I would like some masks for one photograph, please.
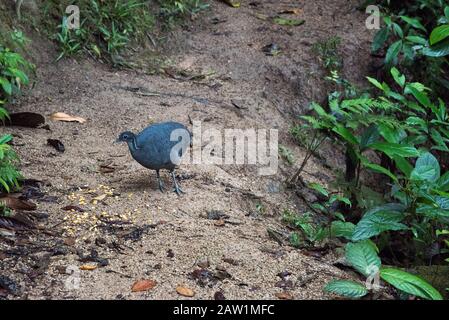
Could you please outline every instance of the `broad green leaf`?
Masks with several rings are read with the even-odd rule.
[[[438,27],[433,30],[430,36],[430,44],[433,45],[449,37],[449,25],[443,25]]]
[[[411,179],[421,181],[436,182],[440,177],[440,166],[437,159],[430,153],[428,152],[418,158],[416,162],[414,170],[411,173]]]
[[[355,228],[355,226],[353,223],[349,222],[337,221],[333,221],[331,227],[331,233],[333,237],[342,237],[347,239],[350,240],[352,239],[352,235]]]
[[[372,47],[372,52],[375,52],[382,48],[386,42],[389,36],[389,29],[385,27],[384,27],[377,32],[373,40]]]
[[[392,268],[382,268],[380,271],[380,276],[382,279],[396,288],[409,294],[417,296],[425,299],[432,300],[443,300],[443,298],[439,292],[423,279],[417,276],[404,271]]]
[[[427,38],[426,40],[425,38],[418,36],[407,36],[405,39],[416,44],[421,44],[419,45],[427,46],[428,44]]]
[[[329,196],[329,193],[324,187],[317,183],[311,183],[307,186],[310,188],[317,191],[323,195],[327,197]]]
[[[368,239],[374,236],[376,236],[386,231],[393,231],[406,230],[408,227],[400,222],[406,217],[402,212],[385,209],[384,208],[379,209],[375,208],[367,212],[362,218],[356,226],[354,231],[352,241],[358,241]]]
[[[355,136],[346,128],[340,124],[338,124],[331,130],[333,131],[339,135],[347,142],[353,145],[355,145],[359,144],[359,142]]]
[[[421,53],[426,56],[433,57],[441,57],[449,55],[449,39],[447,38],[446,38],[433,46],[424,48]]]
[[[12,86],[9,80],[5,78],[1,77],[0,78],[0,84],[4,91],[7,95],[12,95]]]
[[[379,173],[384,174],[390,177],[393,181],[398,182],[398,178],[389,170],[377,164],[371,163],[370,162],[366,160],[367,161],[362,160],[362,165],[368,169],[372,170]]]
[[[366,129],[362,135],[360,143],[360,148],[363,150],[370,146],[371,144],[376,142],[379,140],[380,136],[379,131],[376,125],[373,124]]]
[[[394,156],[393,159],[395,163],[399,170],[403,173],[405,177],[410,178],[411,172],[412,172],[414,168],[413,167],[407,159],[399,156]]]
[[[341,296],[349,298],[360,298],[368,294],[367,287],[359,283],[353,281],[343,280],[333,280],[327,284],[324,288],[325,291],[331,293]]]
[[[425,27],[423,26],[419,20],[415,18],[411,18],[406,16],[400,16],[402,20],[409,24],[415,28],[424,31],[426,34],[427,32],[427,31]]]
[[[393,77],[397,84],[398,84],[402,87],[404,87],[405,83],[406,80],[405,75],[401,75],[399,71],[396,67],[394,67],[391,69],[391,73]]]
[[[378,128],[381,135],[387,142],[392,143],[400,143],[403,139],[407,137],[407,134],[404,129],[400,128],[393,128],[386,124],[381,124],[378,125]]]
[[[385,60],[385,64],[389,65],[396,61],[397,58],[401,50],[403,44],[402,40],[399,40],[391,45],[387,51]]]
[[[429,98],[425,93],[425,92],[417,90],[415,87],[411,86],[409,86],[409,89],[414,97],[424,106],[429,108],[433,105],[432,104]]]
[[[447,192],[449,191],[449,171],[448,171],[442,175],[437,181],[438,189],[442,191]]]
[[[419,152],[415,147],[411,146],[385,142],[378,142],[380,143],[375,143],[370,145],[370,148],[384,153],[390,157],[398,156],[403,157],[415,157],[419,156]]]
[[[383,91],[384,89],[382,85],[379,81],[375,79],[370,77],[366,77],[369,82],[379,89]]]
[[[345,248],[345,255],[346,261],[352,265],[358,272],[367,277],[371,275],[379,270],[381,265],[381,261],[376,250],[372,245],[370,241],[362,241],[355,243],[348,243]]]

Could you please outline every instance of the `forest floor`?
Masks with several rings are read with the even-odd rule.
[[[0,131],[14,134],[14,147],[22,160],[21,169],[26,178],[41,181],[35,189],[44,193],[34,197],[39,212],[48,213],[48,219],[41,223],[42,230],[18,234],[14,240],[0,242],[0,273],[15,282],[10,298],[47,299],[178,299],[177,285],[194,290],[194,299],[212,299],[221,295],[228,299],[274,299],[284,292],[295,299],[326,299],[322,287],[332,278],[349,278],[353,276],[334,266],[335,256],[308,252],[274,241],[266,228],[289,232],[281,223],[283,209],[301,213],[308,210],[294,190],[287,190],[283,183],[296,169],[281,162],[277,175],[259,177],[256,166],[185,164],[177,172],[186,195],[179,196],[171,192],[162,193],[158,190],[155,173],[140,166],[132,160],[126,145],[113,143],[121,131],[129,130],[138,132],[151,123],[172,120],[191,126],[191,121],[200,121],[203,129],[247,128],[278,129],[280,143],[291,149],[298,163],[302,160],[305,151],[295,145],[288,132],[293,119],[306,111],[310,101],[325,99],[326,89],[320,64],[312,49],[314,43],[332,36],[341,36],[345,76],[357,84],[367,73],[371,33],[364,26],[365,14],[354,9],[358,2],[341,0],[297,1],[246,1],[237,9],[211,0],[211,8],[192,22],[188,28],[174,32],[165,53],[171,62],[173,73],[162,75],[148,75],[143,72],[114,69],[87,59],[64,59],[54,62],[57,53],[47,42],[34,41],[32,45],[36,50],[37,77],[35,87],[19,99],[11,108],[13,112],[30,111],[45,114],[50,130],[6,126]],[[323,151],[326,163],[314,158],[305,169],[304,180],[327,183],[333,175],[328,166],[341,167],[342,161],[331,148]],[[301,10],[293,17],[304,19],[305,25],[291,27],[277,25],[260,17],[293,8]],[[54,122],[47,117],[56,111],[87,118],[85,123]],[[156,280],[156,287],[144,292],[131,292],[132,285],[140,279]],[[277,44],[282,51],[279,56],[267,56],[261,48],[272,43]],[[66,152],[60,153],[47,144],[47,139],[58,139],[64,143]],[[190,74],[211,74],[204,79],[180,75],[180,70],[189,70]],[[209,219],[218,213],[230,216],[225,221]],[[70,205],[82,208],[84,213],[61,209]],[[172,185],[167,173],[163,173],[165,184]]]

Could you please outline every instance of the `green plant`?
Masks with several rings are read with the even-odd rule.
[[[69,29],[67,18],[64,14],[66,6],[74,2],[71,0],[65,0],[63,1],[49,1],[46,5],[45,10],[48,23],[48,28],[52,30],[55,26],[54,21],[50,16],[63,16],[62,22],[57,27],[59,31],[54,37],[60,46],[61,52],[57,59],[67,56],[76,54],[82,51],[88,52],[91,56],[108,60],[117,65],[122,65],[126,64],[122,56],[129,47],[132,42],[136,42],[143,41],[154,24],[154,19],[150,11],[147,3],[137,0],[115,0],[111,1],[89,0],[81,0],[76,3],[80,9],[80,16],[82,20],[78,29]]]
[[[20,54],[16,53],[5,47],[0,44],[0,106],[5,104],[7,100],[16,94],[20,92],[21,86],[29,83],[29,79],[24,70],[32,66],[32,65],[23,58]]]
[[[174,24],[182,19],[187,15],[191,16],[196,14],[203,10],[207,9],[210,6],[205,1],[201,0],[158,0],[160,7],[160,11],[159,13],[162,18],[163,23],[166,27],[170,28],[174,26]]]
[[[9,117],[8,113],[4,107],[9,100],[15,95],[19,93],[23,85],[29,84],[29,79],[26,73],[26,69],[32,69],[35,67],[19,54],[7,48],[0,43],[0,121],[3,122]],[[21,175],[17,168],[19,160],[16,154],[8,143],[12,140],[12,136],[8,134],[0,136],[0,189],[9,192],[13,189],[19,187],[19,179],[21,179]],[[10,35],[13,43],[23,47],[28,41],[21,31],[16,30]],[[4,212],[4,208],[0,208],[0,212]]]
[[[156,23],[156,10],[154,4],[148,1],[138,0],[114,0],[110,1],[92,0],[80,0],[76,2],[80,10],[80,29],[68,29],[67,18],[64,14],[67,5],[74,4],[74,0],[65,0],[61,1],[51,0],[46,3],[44,9],[49,33],[53,34],[55,27],[59,31],[53,36],[60,48],[60,53],[57,59],[77,54],[81,52],[86,52],[93,57],[111,62],[115,65],[130,65],[126,61],[125,57],[136,44],[143,44],[149,36],[153,40],[150,34]],[[164,25],[172,25],[183,17],[194,14],[206,8],[208,5],[198,0],[161,0],[157,1],[158,7],[157,21],[161,20]],[[62,22],[53,20],[53,16],[63,16]]]
[[[280,145],[279,148],[279,153],[282,158],[286,160],[289,165],[293,165],[295,161],[294,160],[294,156],[290,149],[282,145]]]
[[[353,281],[343,280],[334,280],[330,282],[325,286],[324,290],[328,292],[350,298],[360,298],[368,294],[370,290],[376,291],[380,289],[380,279],[391,285],[402,292],[429,300],[441,300],[443,299],[440,293],[424,280],[417,276],[398,269],[387,267],[383,267],[380,257],[378,255],[379,251],[376,245],[369,240],[352,243],[348,243],[345,248],[345,257],[347,262],[366,279],[365,285]]]
[[[421,0],[410,1],[406,4],[394,3],[387,1],[376,1],[383,9],[383,18],[385,26],[379,30],[374,38],[372,46],[373,52],[381,51],[386,45],[385,64],[387,71],[394,65],[399,65],[407,68],[410,73],[419,78],[426,78],[429,85],[441,95],[449,88],[449,69],[448,65],[449,45],[449,6],[445,1]]]
[[[313,221],[313,215],[310,213],[306,213],[302,215],[298,215],[291,212],[286,209],[283,214],[283,221],[292,227],[297,229],[299,231],[292,232],[290,235],[290,242],[292,246],[300,248],[305,247],[312,247],[317,245],[323,242],[328,236],[327,230],[322,225],[318,224]]]
[[[12,140],[12,135],[3,135],[0,139],[0,184],[3,189],[8,192],[13,188],[19,188],[19,179],[21,179],[21,175],[17,168],[18,162],[18,158],[16,154],[8,143]]]
[[[317,42],[312,47],[313,52],[318,56],[324,68],[330,72],[333,71],[340,71],[343,66],[343,61],[340,55],[339,50],[339,46],[341,43],[341,38],[337,37],[330,37],[330,38]]]

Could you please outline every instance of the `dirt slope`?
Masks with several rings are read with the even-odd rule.
[[[323,98],[322,73],[310,46],[321,38],[336,35],[343,39],[345,69],[349,78],[357,82],[366,72],[367,54],[371,35],[364,27],[364,15],[354,9],[358,1],[272,1],[244,2],[241,8],[234,9],[215,1],[211,1],[211,10],[197,19],[189,30],[179,30],[166,46],[175,68],[215,73],[205,81],[184,81],[167,76],[152,76],[130,71],[117,71],[90,61],[69,59],[54,63],[55,52],[49,49],[39,51],[37,86],[12,107],[14,111],[33,111],[47,115],[59,111],[80,116],[89,120],[83,124],[47,121],[52,129],[0,128],[15,135],[15,147],[22,159],[22,169],[25,176],[43,181],[46,198],[36,200],[40,211],[50,213],[46,225],[55,235],[33,235],[29,240],[13,243],[0,242],[0,248],[7,252],[0,265],[0,272],[16,280],[20,287],[17,297],[36,299],[46,298],[59,299],[177,299],[176,286],[183,285],[195,290],[195,299],[211,299],[218,290],[228,299],[274,299],[276,293],[283,292],[278,273],[288,271],[294,287],[287,289],[295,299],[325,299],[322,286],[333,277],[349,277],[330,264],[328,258],[307,256],[300,251],[277,243],[268,236],[267,227],[278,228],[282,211],[287,208],[299,212],[307,210],[294,193],[283,189],[282,182],[286,177],[280,170],[276,176],[261,177],[254,166],[185,165],[178,171],[185,194],[181,198],[172,193],[159,193],[155,174],[133,162],[125,145],[112,144],[123,130],[139,131],[152,122],[172,120],[188,124],[192,120],[202,121],[203,128],[276,128],[280,130],[280,143],[290,146],[299,160],[303,152],[289,143],[287,131],[293,116],[303,112],[310,101]],[[81,258],[95,250],[109,264],[92,271],[80,271],[80,288],[71,290],[66,285],[65,267],[97,264]],[[256,13],[270,15],[291,7],[302,9],[297,17],[307,20],[303,26],[283,27],[255,17]],[[203,281],[204,287],[189,276],[198,263],[209,261],[208,269],[217,276]],[[131,293],[131,286],[137,279],[152,279],[158,281],[156,287],[144,293]],[[306,171],[313,174],[306,179],[316,179],[316,172],[325,178],[332,174],[312,161]],[[205,217],[213,209],[231,217],[224,226]],[[277,57],[265,56],[261,47],[274,42],[283,50]],[[46,144],[47,138],[61,139],[67,151],[59,153]],[[61,210],[66,205],[82,206],[87,212],[79,213]],[[122,224],[100,223],[103,214]],[[25,259],[11,253],[20,249],[29,250]],[[100,173],[100,165],[114,167],[113,173]],[[110,196],[96,202],[90,199],[103,194]],[[243,105],[241,109],[232,106],[233,99]],[[164,174],[165,184],[170,185],[169,175]],[[35,248],[26,244],[34,241],[40,245]],[[31,270],[28,261],[34,261],[37,266]],[[163,94],[149,96],[146,90]],[[151,226],[144,231],[138,227]]]

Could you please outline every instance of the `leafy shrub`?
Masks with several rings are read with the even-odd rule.
[[[209,5],[202,0],[158,0],[160,7],[160,11],[159,15],[162,19],[163,24],[167,27],[171,28],[175,23],[179,21],[187,15],[192,16],[209,7]]]
[[[8,115],[8,113],[4,107],[7,102],[15,95],[19,93],[23,85],[27,85],[30,82],[25,70],[33,68],[33,65],[27,61],[19,54],[7,48],[0,43],[0,121],[4,122]],[[18,157],[8,143],[12,140],[12,136],[8,134],[0,137],[0,189],[4,190],[8,192],[14,188],[18,188],[18,182],[21,177],[21,175],[17,168],[18,162]],[[12,41],[19,46],[23,46],[27,40],[20,31],[15,30],[11,35]]]
[[[50,23],[49,28],[54,29],[54,20],[50,19],[51,15],[63,18],[58,27],[59,31],[55,36],[61,50],[58,60],[65,56],[75,54],[83,50],[98,58],[103,58],[111,61],[115,64],[124,64],[122,54],[124,49],[133,41],[142,41],[146,36],[146,32],[150,31],[154,24],[153,17],[149,11],[148,4],[139,0],[116,0],[110,1],[88,0],[83,0],[75,2],[71,0],[63,1],[49,1],[46,5],[47,19]],[[67,18],[65,15],[65,8],[71,4],[76,4],[80,9],[80,29],[68,29]]]
[[[156,21],[154,13],[156,6],[147,1],[137,0],[114,0],[110,1],[92,0],[81,0],[76,2],[72,0],[56,1],[52,0],[45,5],[46,19],[49,23],[48,28],[53,31],[57,25],[58,33],[54,37],[60,48],[61,52],[57,59],[76,54],[83,51],[98,59],[103,59],[111,62],[115,65],[127,65],[123,56],[135,43],[143,43],[153,29]],[[207,6],[198,0],[182,0],[178,1],[168,0],[157,1],[159,8],[159,16],[165,24],[172,24],[180,17],[198,12]],[[71,4],[76,4],[80,9],[80,29],[69,29],[64,9]],[[58,17],[57,24],[51,17]],[[61,22],[59,17],[63,17]]]
[[[385,25],[375,36],[372,47],[373,52],[377,52],[387,46],[385,58],[385,65],[387,70],[394,65],[399,65],[407,68],[409,73],[419,79],[427,79],[427,84],[441,95],[445,93],[449,87],[449,69],[448,65],[449,47],[449,6],[446,1],[422,0],[409,1],[405,2],[383,0],[385,1],[371,1],[382,6],[383,12],[383,18]]]
[[[441,300],[443,299],[440,293],[424,280],[417,276],[398,269],[387,267],[383,267],[380,257],[378,255],[379,249],[370,239],[356,243],[348,243],[345,248],[345,256],[348,263],[367,280],[364,285],[357,282],[345,280],[334,280],[330,282],[325,286],[324,290],[328,292],[350,298],[360,298],[368,294],[370,289],[375,291],[381,289],[380,280],[381,279],[402,292],[429,300]]]

